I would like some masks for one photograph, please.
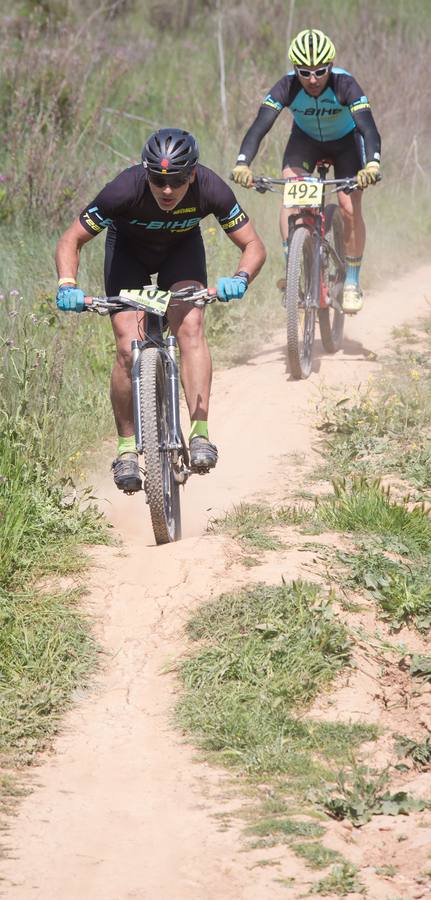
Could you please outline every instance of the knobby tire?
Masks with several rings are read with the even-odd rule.
[[[308,377],[311,371],[316,317],[316,307],[311,305],[313,301],[312,292],[312,267],[313,243],[311,235],[306,227],[298,227],[293,233],[289,246],[286,276],[285,301],[287,316],[287,355],[290,372],[294,379],[304,379]]]
[[[174,477],[166,444],[168,440],[168,400],[166,390],[166,366],[164,354],[158,348],[147,348],[140,355],[140,396],[141,418],[145,464],[145,487],[156,544],[162,544],[181,539],[181,522],[179,486]]]
[[[344,313],[330,306],[324,309],[319,309],[318,314],[322,344],[327,353],[335,353],[340,349],[343,340],[344,322]],[[341,213],[337,204],[330,204],[325,209],[326,216],[325,239],[334,249],[344,264],[345,259],[344,240],[344,227]],[[346,271],[339,268],[329,253],[324,251],[326,262],[323,267],[323,276],[329,289],[329,296],[337,300],[338,304],[342,305],[343,288]]]

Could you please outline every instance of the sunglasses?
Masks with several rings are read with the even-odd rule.
[[[327,65],[313,70],[302,68],[296,67],[296,71],[300,76],[304,78],[309,78],[312,74],[317,78],[321,78],[325,76],[328,72],[331,66]]]
[[[175,175],[165,176],[149,173],[148,176],[150,183],[159,188],[163,188],[167,186],[174,188],[178,188],[183,186],[187,184],[190,176],[179,175]]]

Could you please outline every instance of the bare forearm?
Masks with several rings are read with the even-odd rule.
[[[69,277],[76,279],[79,265],[80,253],[81,247],[94,237],[88,234],[77,219],[63,234],[60,238],[57,244],[55,258],[58,275],[59,279]]]
[[[79,265],[80,249],[75,243],[68,240],[63,236],[59,241],[57,245],[55,258],[58,276],[60,278],[71,276],[76,279]]]
[[[244,249],[241,255],[237,270],[238,271],[244,271],[248,273],[250,282],[254,279],[264,264],[266,257],[266,250],[261,240],[257,237],[250,241]]]

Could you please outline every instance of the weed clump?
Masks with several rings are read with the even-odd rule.
[[[366,887],[360,881],[358,875],[358,868],[354,865],[345,861],[343,863],[334,865],[330,874],[319,881],[312,888],[310,892],[324,896],[335,894],[344,896],[350,893],[366,894]]]
[[[217,754],[226,763],[254,773],[289,773],[300,783],[308,784],[331,777],[322,758],[340,757],[375,732],[367,726],[317,722],[294,716],[298,708],[303,710],[349,661],[351,643],[347,630],[334,613],[331,600],[315,585],[299,581],[274,587],[260,585],[235,593],[222,595],[218,600],[201,608],[189,623],[188,632],[193,641],[199,641],[200,648],[180,665],[180,673],[186,692],[178,707],[178,717],[182,726],[196,735],[202,748]]]
[[[410,508],[409,497],[402,501],[392,500],[390,490],[382,486],[379,479],[369,480],[363,477],[354,477],[350,479],[333,480],[334,496],[319,500],[316,507],[316,517],[323,525],[336,531],[360,534],[373,534],[384,537],[392,550],[394,539],[398,540],[400,549],[405,554],[414,556],[431,551],[431,522],[429,511],[422,502]]]

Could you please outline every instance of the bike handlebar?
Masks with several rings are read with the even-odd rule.
[[[286,178],[273,178],[261,175],[255,178],[251,186],[260,193],[273,190],[272,185],[284,185],[288,183],[293,183],[298,180],[313,183],[318,183],[327,186],[336,186],[336,190],[342,190],[347,187],[351,191],[358,190],[359,186],[356,177],[348,177],[340,179],[320,179],[313,176],[302,175],[294,176],[290,176]]]
[[[254,178],[251,187],[259,193],[264,193],[270,191],[274,191],[273,185],[284,185],[288,183],[292,183],[298,180],[305,181],[312,183],[319,183],[328,186],[335,185],[335,191],[345,191],[349,193],[360,189],[356,176],[339,179],[320,179],[311,175],[304,175],[290,176],[286,178],[274,178],[261,175]],[[382,177],[381,173],[377,173],[376,182],[380,181]],[[234,180],[232,172],[229,179]]]
[[[119,296],[85,296],[84,301],[86,310],[96,312],[103,315],[123,309],[129,309],[138,311],[143,310],[143,306],[137,301]],[[170,300],[187,302],[199,308],[214,302],[218,299],[215,288],[203,288],[188,287],[175,291],[171,292]],[[155,285],[151,287],[155,291],[159,290]]]

